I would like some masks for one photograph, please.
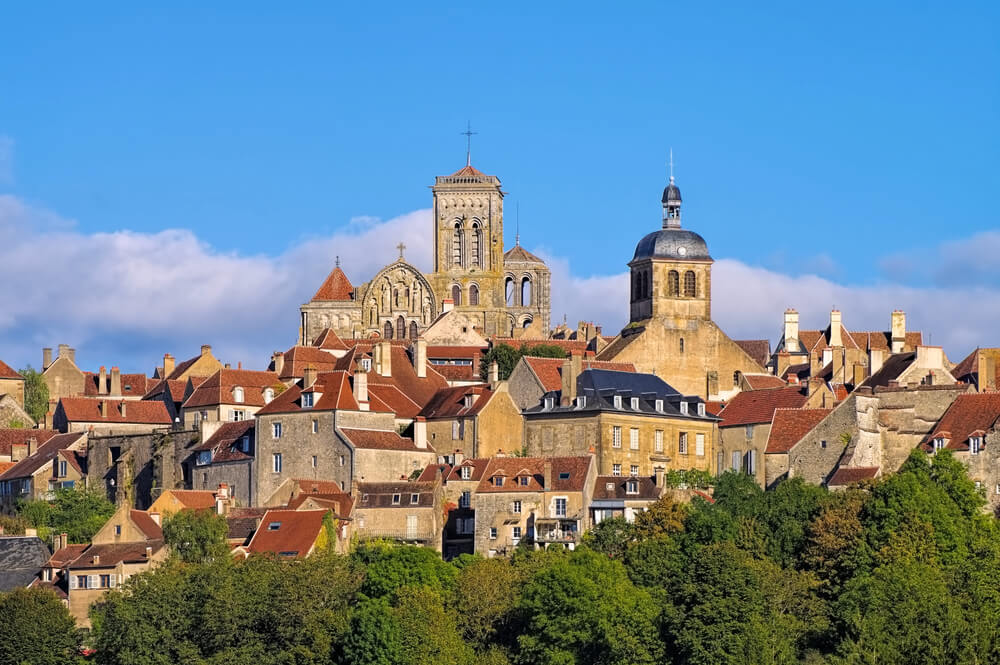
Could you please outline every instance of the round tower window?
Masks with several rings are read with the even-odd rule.
[[[677,251],[679,256],[685,256],[687,252],[687,251],[686,247],[682,246],[678,247]]]

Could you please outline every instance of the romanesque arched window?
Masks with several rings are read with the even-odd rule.
[[[392,325],[390,321],[386,321],[384,325],[384,339],[392,339],[393,335],[393,329]]]
[[[505,280],[505,301],[507,306],[513,306],[515,297],[515,285],[513,277],[507,276]]]
[[[452,298],[455,306],[460,306],[462,298],[461,297],[461,287],[458,285],[453,285],[452,290]]]
[[[397,319],[396,332],[397,338],[402,339],[406,337],[407,328],[405,319],[401,314]]]
[[[461,223],[457,222],[454,227],[454,230],[452,242],[452,254],[453,264],[458,265],[462,265],[462,259],[464,252],[464,234],[461,227]]]
[[[410,339],[415,339],[419,336],[418,326],[415,320],[410,323]]]
[[[532,285],[530,277],[524,276],[521,283],[521,306],[530,306],[532,303]]]
[[[668,296],[679,296],[679,273],[672,269],[668,274]]]
[[[474,223],[472,228],[471,247],[471,258],[473,266],[481,267],[483,266],[482,253],[482,232],[479,223]]]
[[[469,286],[469,305],[474,306],[479,305],[479,289],[477,285],[474,284]]]
[[[694,271],[686,271],[684,278],[684,297],[695,297],[697,292],[696,277]]]

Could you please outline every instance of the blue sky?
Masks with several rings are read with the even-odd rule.
[[[153,303],[120,257],[114,263],[138,299],[134,320],[60,321],[57,288],[44,292],[34,310],[0,316],[0,356],[20,366],[68,335],[86,362],[150,367],[164,349],[193,356],[198,338],[211,337],[233,355],[254,355],[293,341],[297,304],[310,296],[329,266],[282,273],[290,258],[315,247],[344,255],[344,266],[357,283],[370,277],[372,251],[349,242],[329,242],[428,207],[433,177],[464,165],[466,121],[473,124],[473,164],[502,178],[507,198],[507,242],[513,243],[515,207],[519,206],[522,243],[566,264],[566,290],[621,273],[639,237],[659,226],[659,199],[671,146],[685,203],[684,224],[704,234],[715,257],[791,279],[818,277],[848,302],[793,302],[761,301],[761,318],[715,313],[739,335],[776,337],[784,305],[820,312],[839,305],[851,325],[852,298],[881,289],[944,294],[978,289],[993,298],[1000,284],[984,250],[996,246],[1000,93],[997,3],[713,3],[495,3],[433,8],[421,3],[306,3],[296,6],[244,2],[101,6],[21,4],[6,11],[0,35],[0,192],[8,200],[7,230],[17,226],[20,239],[62,228],[62,241],[94,248],[76,260],[110,261],[107,242],[129,257],[121,238],[161,241],[164,230],[187,230],[187,245],[222,263],[261,262],[285,280],[286,330],[274,330],[278,320],[233,333],[250,341],[231,342],[225,320],[173,324],[177,334],[139,321]],[[955,354],[991,341],[975,326],[956,334],[929,309],[913,315]],[[602,317],[609,329],[622,325],[612,312],[588,310],[567,295],[552,319]],[[397,239],[425,232],[417,216],[408,225],[387,227],[378,262],[388,262]],[[167,289],[156,300],[181,318],[194,294]],[[883,303],[858,305],[858,327],[887,324]],[[8,297],[29,287],[30,277],[15,273],[3,276]],[[143,267],[144,278],[176,262],[162,255]],[[243,307],[270,298],[263,283]],[[87,272],[49,276],[79,283]],[[221,271],[218,280],[240,279]]]

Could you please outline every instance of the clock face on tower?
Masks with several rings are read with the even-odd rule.
[[[685,256],[687,253],[687,248],[683,246],[681,246],[677,248],[677,252],[679,256]]]

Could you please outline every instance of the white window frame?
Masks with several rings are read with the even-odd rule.
[[[498,536],[498,531],[497,527],[490,527],[489,530],[489,539],[492,540],[496,540]]]
[[[639,398],[637,397],[632,397],[630,400],[630,408],[633,410],[639,410]]]
[[[688,415],[689,411],[688,410],[688,402],[686,401],[681,401],[679,404],[680,411],[681,415]]]
[[[511,502],[511,512],[515,514],[520,514],[522,511],[522,503],[519,499]]]
[[[238,386],[233,388],[233,398],[235,403],[240,404],[245,403],[245,390],[241,387]]]
[[[468,466],[463,466],[460,470],[460,476],[462,480],[471,480],[471,473],[472,469]]]
[[[613,464],[612,476],[619,477],[621,476],[621,464]]]
[[[639,465],[635,464],[631,464],[633,465],[630,465],[630,477],[637,477],[639,474]]]
[[[310,391],[301,393],[301,404],[302,408],[312,408],[314,405],[314,393]]]
[[[273,473],[281,473],[283,468],[283,464],[282,453],[273,453],[272,458],[272,469]]]
[[[655,402],[655,410],[662,413],[664,409],[664,401],[661,399],[656,399]]]
[[[282,436],[282,424],[280,421],[272,422],[272,439],[280,439]]]
[[[634,428],[630,428],[630,450],[639,450],[639,428],[632,427]]]
[[[622,409],[622,395],[614,395],[613,398],[613,405],[615,409]]]
[[[560,496],[553,499],[553,513],[554,517],[566,517],[568,513],[568,497]]]
[[[243,409],[231,409],[231,422],[240,422],[246,420],[246,411]]]
[[[688,455],[688,432],[680,432],[678,438],[678,455]]]
[[[612,428],[612,448],[621,448],[622,444],[621,438],[622,438],[621,426],[615,425]]]
[[[661,453],[663,452],[664,444],[663,445],[664,434],[663,430],[655,430],[654,437],[654,451]]]
[[[982,438],[977,436],[969,438],[969,451],[971,455],[977,455],[981,452],[982,448]]]
[[[696,434],[696,456],[701,457],[705,457],[705,434],[700,432]]]
[[[628,480],[626,483],[626,494],[631,495],[638,495],[638,480]]]

